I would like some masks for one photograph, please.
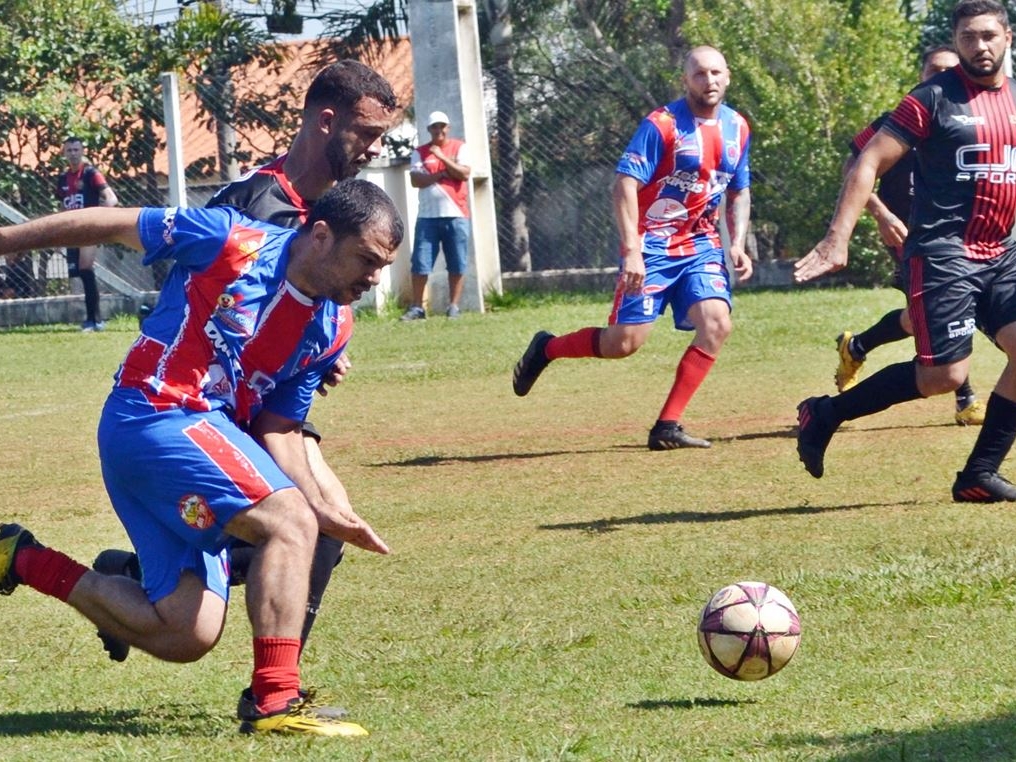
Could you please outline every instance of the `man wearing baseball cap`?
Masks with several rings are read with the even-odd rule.
[[[414,150],[411,161],[410,178],[412,186],[420,189],[418,216],[416,222],[411,266],[413,302],[400,319],[405,321],[425,319],[424,299],[427,282],[439,252],[443,250],[448,273],[449,303],[445,314],[450,318],[457,318],[460,312],[459,303],[463,289],[467,260],[470,228],[469,219],[469,193],[470,161],[465,142],[450,136],[449,119],[444,111],[432,111],[428,117],[426,126],[432,140]]]

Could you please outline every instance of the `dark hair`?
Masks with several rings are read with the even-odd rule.
[[[358,101],[365,97],[376,99],[389,113],[397,108],[398,102],[390,84],[385,78],[372,69],[353,59],[345,59],[329,65],[319,71],[309,87],[305,96],[304,109],[314,106],[333,106],[345,109],[352,109]]]
[[[361,234],[365,229],[374,225],[386,225],[392,250],[400,245],[404,235],[403,221],[391,198],[378,186],[366,180],[348,179],[339,182],[315,202],[309,215],[301,230],[308,230],[318,221],[324,221],[339,239]]]
[[[84,144],[84,141],[80,137],[73,135],[69,135],[63,140],[64,145],[71,143],[79,143]]]
[[[954,8],[950,18],[951,29],[955,32],[959,24],[963,19],[983,15],[995,15],[1005,29],[1009,28],[1008,14],[1005,7],[996,0],[960,0]]]
[[[930,58],[939,53],[949,53],[956,54],[956,51],[953,45],[949,44],[939,44],[925,49],[921,57],[921,67],[923,68],[928,62]]]

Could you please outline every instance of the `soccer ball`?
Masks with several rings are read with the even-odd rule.
[[[749,681],[760,680],[775,674],[791,660],[800,643],[801,631],[799,616],[793,604],[783,592],[766,583],[745,581],[726,586],[712,596],[701,612],[698,625],[698,641],[700,649],[707,663],[720,674],[733,679]]]

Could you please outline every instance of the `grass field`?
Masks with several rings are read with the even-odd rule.
[[[250,633],[238,594],[220,646],[196,665],[167,665],[135,651],[124,665],[108,662],[90,625],[65,606],[25,588],[0,601],[0,760],[603,760],[1011,760],[1016,758],[1016,681],[1012,651],[1016,603],[1016,516],[1010,507],[954,505],[948,491],[978,432],[953,424],[951,397],[923,400],[848,425],[833,439],[820,482],[806,475],[794,450],[795,405],[805,396],[833,391],[834,338],[843,328],[862,328],[900,301],[895,291],[810,290],[738,294],[734,335],[685,416],[689,432],[713,439],[713,449],[652,453],[644,443],[688,338],[661,322],[641,353],[622,362],[565,361],[552,365],[525,400],[511,395],[510,370],[536,329],[562,332],[604,321],[608,298],[521,305],[455,321],[362,320],[357,327],[350,380],[314,407],[313,420],[326,435],[323,447],[358,507],[394,548],[389,558],[349,550],[328,597],[303,663],[305,681],[351,709],[372,735],[356,741],[238,736],[232,710],[250,672]],[[121,319],[102,335],[55,329],[0,333],[0,469],[5,498],[0,520],[24,523],[40,538],[85,562],[125,537],[104,496],[93,433],[111,374],[134,336],[133,321]],[[767,580],[789,594],[802,616],[802,649],[784,672],[759,683],[740,683],[718,676],[700,659],[695,640],[696,615],[713,590],[739,579]],[[1001,354],[978,336],[971,379],[984,400],[1003,363]],[[873,352],[871,367],[908,358],[913,348],[902,343]]]

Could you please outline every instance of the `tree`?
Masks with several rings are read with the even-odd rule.
[[[782,250],[793,257],[802,254],[823,236],[842,181],[841,169],[851,137],[876,115],[895,104],[917,80],[918,64],[915,53],[918,30],[899,11],[898,0],[697,0],[689,2],[684,34],[690,41],[715,45],[724,52],[733,74],[727,100],[748,116],[753,126],[754,217],[778,225]],[[866,217],[854,240],[851,269],[876,274],[886,261]]]

